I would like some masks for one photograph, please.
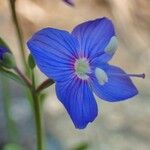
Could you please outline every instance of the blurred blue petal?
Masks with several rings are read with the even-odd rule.
[[[78,41],[71,35],[66,31],[50,28],[45,28],[34,34],[31,39],[27,42],[27,44],[34,58],[36,63],[42,72],[48,76],[48,77],[53,79],[56,80],[63,80],[69,76],[74,72],[74,62],[77,57]]]
[[[103,17],[105,18],[101,18],[94,20],[85,22],[76,26],[72,32],[72,35],[76,37],[78,39],[80,46],[80,54],[90,59],[92,59],[99,56],[100,54],[104,52],[105,54],[101,56],[99,60],[102,61],[109,61],[107,60],[111,59],[112,55],[109,54],[104,51],[107,46],[109,43],[112,37],[116,35],[115,34],[114,27],[110,19]]]
[[[102,64],[98,66],[97,66],[105,71],[108,77],[108,81],[103,85],[100,85],[94,73],[91,77],[91,84],[92,88],[96,95],[104,100],[112,102],[124,100],[132,97],[138,94],[138,92],[136,88],[129,77],[128,76],[123,70],[117,67],[106,64]]]
[[[72,6],[74,6],[74,0],[63,0],[63,1]]]
[[[97,105],[95,99],[89,86],[87,81],[83,80],[80,80],[75,77],[72,77],[71,79],[66,82],[57,82],[56,85],[56,93],[58,98],[62,103],[65,107],[69,114],[76,128],[77,128],[81,129],[86,127],[88,123],[93,121],[96,117],[98,112],[97,107]]]

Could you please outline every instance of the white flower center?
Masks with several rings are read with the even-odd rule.
[[[90,73],[90,68],[88,60],[85,58],[79,58],[81,59],[77,59],[75,63],[75,71],[78,77],[85,80],[86,79],[88,78],[88,75],[86,74]]]
[[[105,71],[99,68],[96,68],[95,70],[95,74],[98,81],[100,85],[104,85],[107,81],[108,83],[108,77]]]

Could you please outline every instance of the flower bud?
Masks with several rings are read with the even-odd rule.
[[[1,46],[0,47],[0,60],[4,59],[3,58],[3,54],[9,51],[7,47]]]
[[[9,69],[16,67],[16,64],[15,59],[13,55],[9,50],[7,47],[0,46],[0,65]]]

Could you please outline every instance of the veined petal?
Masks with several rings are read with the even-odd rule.
[[[96,117],[98,112],[96,102],[92,92],[86,80],[80,80],[75,77],[66,82],[56,82],[56,91],[58,99],[60,100],[65,107],[69,114],[76,128],[77,128],[81,129],[86,127],[88,123],[93,121]]]
[[[107,80],[104,81],[106,81],[105,84],[100,84],[99,80],[98,82],[98,78],[94,73],[91,77],[91,85],[96,95],[104,100],[113,102],[118,101],[124,100],[132,97],[138,94],[138,92],[136,88],[129,77],[128,76],[123,70],[117,67],[106,64],[105,65],[101,65],[97,66],[99,68],[103,70],[107,76]],[[102,76],[104,76],[103,74]]]
[[[115,40],[111,40],[115,35],[114,27],[111,21],[107,18],[101,18],[99,19],[98,19],[86,22],[83,23],[74,28],[73,32],[72,30],[72,35],[76,37],[77,37],[78,40],[80,45],[80,52],[79,50],[80,55],[84,55],[84,56],[89,58],[90,59],[95,59],[95,57],[99,57],[100,56],[101,61],[107,61],[112,58],[113,53],[111,53],[110,54],[110,50],[106,51],[108,50],[105,51],[105,49],[109,43],[111,45],[108,47],[115,48],[117,47],[115,46],[111,46],[114,41]],[[103,56],[100,55],[104,52]],[[114,37],[113,39],[115,39]],[[112,48],[111,51],[112,52]],[[113,51],[115,51],[114,49]]]
[[[28,47],[36,62],[36,63],[41,71],[50,78],[51,78],[58,81],[63,80],[67,77],[71,75],[73,72],[73,65],[75,60],[77,56],[78,42],[73,36],[66,31],[50,28],[46,28],[44,29],[43,29],[34,34],[31,39],[27,42]]]

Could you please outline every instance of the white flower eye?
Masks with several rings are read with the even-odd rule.
[[[113,36],[109,42],[106,48],[105,47],[105,52],[111,55],[114,54],[117,49],[118,45],[118,41],[116,37],[117,36]]]
[[[96,68],[95,70],[95,74],[98,81],[100,85],[104,85],[107,81],[108,83],[108,77],[105,71],[99,68]]]
[[[90,77],[86,74],[89,73],[90,73],[90,68],[88,60],[84,58],[79,58],[81,59],[77,59],[75,63],[75,72],[80,79],[84,79],[85,80],[89,78]]]

